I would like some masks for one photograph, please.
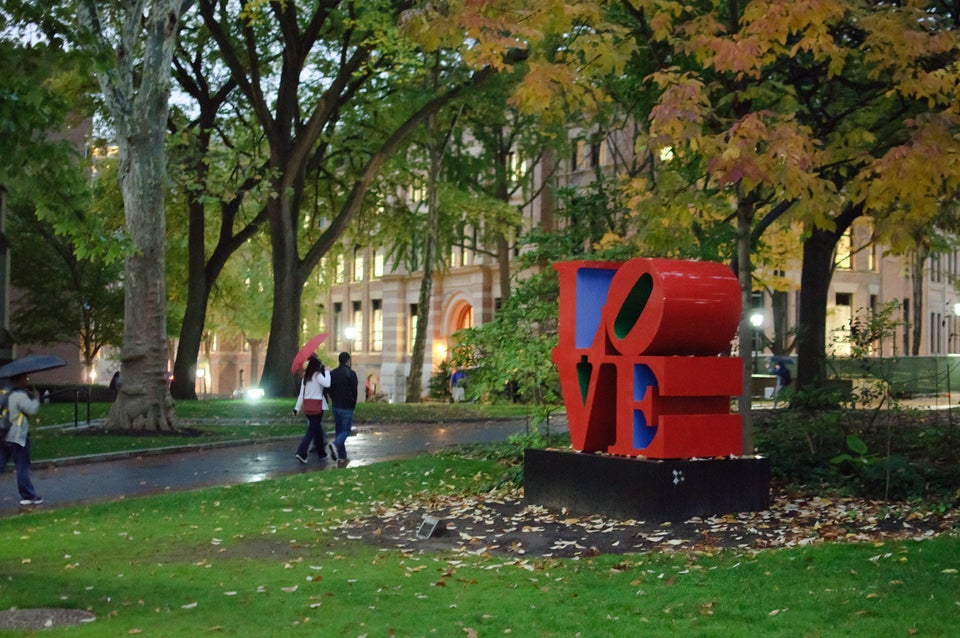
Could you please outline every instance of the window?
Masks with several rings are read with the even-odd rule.
[[[364,349],[364,339],[362,305],[359,301],[352,302],[352,323],[351,327],[353,332],[353,341],[352,350],[361,351]]]
[[[382,351],[383,343],[383,323],[382,300],[376,299],[371,301],[371,327],[370,350],[376,352]]]
[[[834,307],[832,311],[828,311],[827,324],[829,341],[836,356],[851,356],[850,328],[853,317],[853,293],[836,292],[834,299]]]
[[[409,190],[409,198],[412,203],[420,203],[426,201],[426,189],[423,180],[417,179],[411,186]]]
[[[930,354],[938,354],[942,352],[943,334],[943,330],[945,322],[941,313],[935,312],[930,313]]]
[[[612,140],[605,137],[598,146],[598,166],[606,166],[612,164],[611,155],[611,148]]]
[[[410,304],[408,322],[407,349],[408,353],[412,353],[413,349],[418,322],[418,304]]]
[[[333,305],[333,331],[334,341],[333,346],[335,350],[341,350],[342,318],[342,303],[336,301]]]
[[[848,229],[840,238],[837,243],[834,263],[836,270],[851,270],[853,267],[852,244],[852,238],[851,231]]]
[[[518,153],[512,151],[507,153],[505,160],[508,179],[515,182],[518,182],[522,180],[526,173],[526,168],[525,164]]]
[[[571,170],[575,171],[594,167],[597,165],[599,153],[596,145],[591,143],[586,140],[581,139],[576,141],[571,161]]]
[[[354,251],[352,280],[355,282],[363,281],[364,277],[364,256],[363,251],[358,249]]]
[[[384,254],[382,249],[380,249],[375,252],[373,262],[373,278],[379,278],[383,277],[384,273]]]
[[[334,283],[344,283],[345,279],[345,262],[343,254],[339,254],[336,258],[335,264]]]

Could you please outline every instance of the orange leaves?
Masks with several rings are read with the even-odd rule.
[[[658,104],[653,107],[650,116],[650,147],[658,149],[686,143],[696,143],[697,139],[703,135],[703,127],[710,105],[701,80],[690,73],[677,74],[676,69],[669,69],[651,76],[652,81],[663,89],[663,94]]]
[[[504,59],[511,50],[526,49],[530,40],[538,39],[540,34],[535,20],[531,20],[531,12],[521,3],[510,0],[468,0],[464,2],[439,4],[428,3],[425,7],[407,10],[401,18],[401,27],[404,33],[429,52],[443,48],[458,50],[467,64],[473,68],[490,67],[499,70],[509,68]]]

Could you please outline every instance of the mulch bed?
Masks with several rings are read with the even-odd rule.
[[[437,497],[422,501],[377,506],[368,516],[340,523],[339,535],[381,547],[412,551],[450,551],[476,555],[566,558],[657,551],[695,551],[711,553],[724,549],[749,550],[792,547],[827,541],[876,542],[900,539],[919,539],[957,531],[960,514],[956,507],[941,512],[907,504],[793,493],[772,487],[772,506],[765,511],[692,518],[682,522],[616,520],[600,516],[576,516],[523,502],[522,490],[485,495]],[[443,531],[423,540],[416,536],[426,514],[441,519]]]

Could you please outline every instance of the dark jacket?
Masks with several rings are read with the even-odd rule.
[[[346,365],[341,364],[330,372],[331,378],[330,387],[328,391],[328,396],[333,405],[333,409],[354,409],[357,401],[358,391],[358,378],[355,372],[351,368]]]

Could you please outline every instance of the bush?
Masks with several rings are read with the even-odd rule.
[[[937,415],[927,411],[897,409],[873,410],[786,410],[756,412],[754,436],[757,449],[770,459],[772,477],[789,484],[813,486],[827,485],[856,496],[875,499],[900,500],[918,498],[940,502],[952,502],[959,494],[955,491],[960,477],[960,466],[950,451],[952,446],[942,445],[945,437],[936,424]]]

